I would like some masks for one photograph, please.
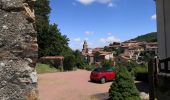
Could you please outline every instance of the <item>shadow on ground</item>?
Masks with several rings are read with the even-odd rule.
[[[149,93],[149,84],[145,82],[135,82],[135,84],[138,90],[141,92]]]
[[[87,82],[97,84],[101,84],[100,81],[92,81],[90,80]],[[108,81],[105,83],[103,84],[111,83],[113,81]]]
[[[97,100],[108,100],[109,98],[109,93],[107,92],[105,93],[98,93],[91,96],[91,98],[95,98]]]

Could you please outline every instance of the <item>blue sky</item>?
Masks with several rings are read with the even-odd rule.
[[[60,30],[63,34],[67,35],[70,40],[70,44],[69,44],[72,49],[82,49],[82,44],[84,40],[88,40],[89,47],[93,48],[98,47],[102,47],[109,44],[110,42],[117,41],[124,41],[146,33],[152,32],[156,31],[156,17],[155,4],[154,0],[50,0],[50,5],[52,9],[50,16],[50,22],[58,24],[58,26]]]

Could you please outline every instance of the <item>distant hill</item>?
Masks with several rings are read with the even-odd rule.
[[[157,32],[153,32],[151,33],[150,33],[136,37],[136,38],[130,40],[136,41],[140,41],[153,42],[157,42]]]

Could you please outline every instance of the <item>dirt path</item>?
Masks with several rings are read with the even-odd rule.
[[[93,83],[89,82],[89,78],[90,72],[82,70],[77,70],[79,71],[67,72],[63,72],[44,74],[40,74],[39,77],[39,84],[40,100],[106,100],[108,97],[108,91],[111,84],[111,82],[104,84]]]

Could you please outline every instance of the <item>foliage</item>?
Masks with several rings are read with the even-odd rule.
[[[140,54],[139,61],[143,61],[143,62],[147,63],[156,56],[155,52],[154,51],[152,52],[143,52]]]
[[[100,66],[92,65],[84,65],[84,69],[90,71],[94,70],[96,68]]]
[[[139,36],[136,38],[135,38],[131,40],[140,41],[153,42],[157,42],[157,32],[151,32],[153,33],[149,33],[144,35]]]
[[[119,64],[116,66],[122,67],[126,67],[128,71],[129,72],[130,72],[132,77],[135,77],[136,74],[141,73],[147,73],[148,71],[148,70],[147,66],[138,64],[135,62],[127,62]]]
[[[59,68],[61,65],[61,60],[60,59],[56,59],[54,60],[40,60],[37,62],[44,64],[48,64],[46,65],[52,66],[58,69],[59,69]]]
[[[36,70],[38,73],[39,74],[44,73],[57,72],[58,70],[56,68],[46,64],[37,63],[36,66]]]
[[[70,49],[68,46],[69,39],[64,35],[62,35],[62,34],[58,28],[56,24],[50,25],[49,22],[49,18],[48,16],[51,10],[49,4],[49,0],[36,0],[35,5],[34,7],[35,11],[36,20],[35,25],[37,33],[37,36],[39,48],[39,57],[45,56],[49,56],[64,55],[68,55],[64,53],[66,53],[71,50]]]
[[[101,62],[101,66],[104,67],[110,67],[114,66],[114,62],[110,60],[104,60]]]
[[[73,70],[75,66],[75,56],[73,55],[69,55],[70,56],[66,56],[64,59],[64,70],[67,71]]]
[[[140,73],[148,73],[148,67],[144,65],[138,65],[138,66],[134,68],[134,70],[135,74]]]
[[[82,56],[80,51],[79,50],[75,50],[73,53],[75,57],[75,61],[77,68],[83,69],[83,67],[85,64],[85,62]]]
[[[111,52],[115,50],[112,48],[108,48],[106,45],[104,48],[104,51]]]
[[[126,63],[121,63],[116,66],[122,67],[126,67],[129,73],[131,73],[131,76],[135,77],[133,76],[135,75],[134,68],[138,65],[134,62],[124,62]]]
[[[108,52],[113,52],[114,56],[117,56],[124,52],[124,49],[120,48],[112,48],[104,47],[104,50]]]
[[[140,100],[139,93],[134,83],[134,79],[133,81],[131,74],[128,72],[127,68],[122,66],[123,67],[118,67],[117,70],[117,76],[115,80],[113,82],[109,90],[109,100]]]

